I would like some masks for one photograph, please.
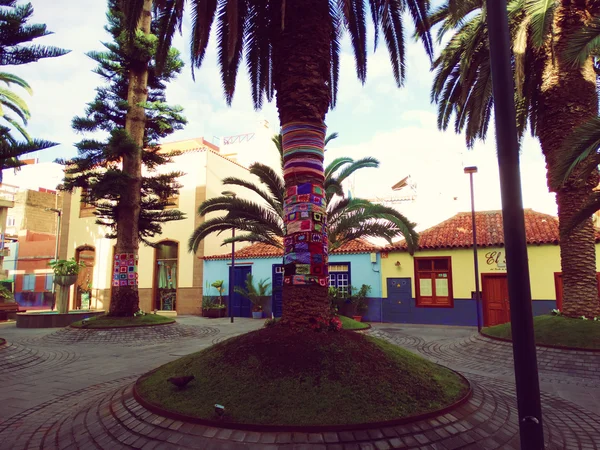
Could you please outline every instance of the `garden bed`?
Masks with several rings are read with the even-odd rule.
[[[584,320],[577,318],[568,318],[563,316],[547,315],[534,317],[535,345],[578,350],[596,350],[600,351],[600,321]],[[492,338],[508,341],[512,341],[511,323],[507,323],[481,329],[481,333],[485,336]]]
[[[165,365],[141,377],[136,384],[137,399],[155,412],[196,421],[216,421],[215,404],[224,405],[226,413],[219,426],[284,427],[289,430],[295,427],[331,427],[364,425],[435,413],[465,399],[469,392],[468,382],[456,373],[382,340],[343,330],[339,332],[309,332],[297,333],[279,324],[221,342],[208,349],[189,355]],[[170,377],[195,376],[185,388],[179,389],[167,381]]]
[[[156,314],[148,314],[134,317],[111,317],[104,315],[88,319],[87,322],[79,321],[70,325],[74,328],[95,329],[118,328],[141,327],[164,325],[175,323],[174,319]]]
[[[351,318],[339,314],[339,318],[342,323],[343,329],[348,330],[356,331],[365,330],[371,328],[370,324],[363,322],[359,322]]]

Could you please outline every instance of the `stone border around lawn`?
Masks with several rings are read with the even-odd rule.
[[[170,411],[146,400],[139,394],[138,389],[139,383],[159,369],[157,368],[139,377],[133,386],[133,397],[138,403],[150,412],[169,419],[208,426],[215,428],[262,432],[304,432],[308,433],[354,431],[397,426],[433,418],[449,413],[469,401],[473,393],[471,383],[461,374],[444,366],[441,366],[457,375],[467,387],[467,392],[460,398],[453,403],[437,410],[421,414],[385,421],[346,425],[315,425],[311,426],[291,425],[266,425],[225,422],[200,418]]]
[[[170,325],[176,323],[175,319],[171,320],[171,321],[153,324],[128,325],[120,326],[115,326],[97,327],[89,328],[91,327],[77,326],[69,325],[69,329],[70,328],[81,330],[100,330],[98,331],[107,330],[123,329],[132,328],[139,328],[154,327],[166,325]]]
[[[585,352],[596,353],[600,353],[600,349],[596,349],[576,347],[570,347],[557,345],[541,344],[536,343],[536,347],[555,349],[561,350],[572,351]],[[501,338],[487,334],[480,330],[479,334],[489,339],[503,342],[512,343],[512,339]]]

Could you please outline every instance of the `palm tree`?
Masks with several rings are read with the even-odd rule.
[[[7,127],[0,126],[0,185],[2,182],[2,170],[9,168],[17,168],[24,164],[18,160],[18,157],[32,152],[46,149],[58,145],[57,143],[38,139],[33,139],[23,142],[15,140],[10,134],[11,130]]]
[[[597,171],[584,180],[572,176],[558,187],[551,183],[561,162],[566,156],[562,142],[577,126],[598,115],[596,78],[591,58],[587,58],[578,68],[563,57],[571,35],[582,27],[592,11],[591,2],[573,2],[565,0],[513,0],[508,4],[513,51],[513,67],[516,83],[517,125],[522,135],[528,123],[531,133],[539,138],[547,166],[548,185],[556,194],[560,224],[560,242],[564,289],[564,314],[571,316],[597,316],[600,312],[596,277],[594,228],[590,216],[576,228],[569,227],[569,223],[581,209],[598,183]],[[480,0],[450,0],[431,15],[431,24],[441,24],[441,35],[454,28],[455,33],[434,63],[436,72],[431,98],[438,103],[438,127],[446,130],[454,113],[455,117],[454,127],[457,132],[465,131],[467,145],[486,137],[493,104],[484,1]]]
[[[552,182],[555,187],[559,188],[574,175],[579,179],[586,180],[595,172],[600,164],[600,117],[594,117],[576,128],[574,132],[563,141],[562,149],[565,153],[566,157],[559,162],[555,175]],[[583,28],[577,32],[570,38],[568,46],[564,54],[566,61],[578,66],[585,64],[591,56],[594,61],[594,67],[598,78],[600,78],[600,45],[600,17],[595,17]],[[572,219],[568,228],[574,228],[596,211],[600,210],[600,192],[594,190],[579,212]]]
[[[287,233],[285,237],[285,256],[289,262],[284,278],[282,322],[294,327],[306,325],[316,319],[326,320],[329,315],[327,295],[327,235],[321,223],[325,223],[323,150],[326,130],[325,117],[329,108],[334,106],[337,92],[340,56],[340,38],[343,27],[349,32],[355,57],[357,76],[363,82],[366,77],[367,61],[366,40],[366,3],[370,7],[377,45],[380,28],[388,50],[395,79],[400,87],[405,75],[405,50],[403,12],[408,11],[419,30],[426,30],[429,0],[308,0],[299,1],[278,0],[204,0],[192,2],[192,27],[191,50],[193,66],[199,67],[203,61],[212,24],[216,21],[218,57],[226,101],[230,103],[234,95],[237,71],[244,56],[247,62],[254,105],[261,108],[264,98],[271,100],[275,93],[281,126],[286,194],[283,205]],[[176,29],[181,26],[185,0],[156,0],[155,5],[162,12],[163,26],[159,38],[159,50],[167,48]],[[132,18],[139,17],[140,1],[128,2]],[[309,212],[309,218],[293,221],[293,212]],[[427,53],[432,54],[432,44],[426,32],[424,42]],[[313,244],[310,251],[304,249],[306,239]]]
[[[255,175],[264,187],[247,180],[233,177],[223,179],[224,185],[234,185],[245,188],[260,196],[263,201],[259,203],[236,197],[221,196],[207,200],[200,205],[198,212],[203,217],[210,213],[227,213],[205,221],[195,229],[188,243],[189,251],[196,252],[202,240],[211,234],[229,230],[234,227],[244,233],[239,233],[233,238],[224,239],[223,244],[234,242],[259,242],[284,249],[285,225],[284,207],[285,185],[281,176],[271,168],[259,163],[253,163],[249,169],[251,174]],[[328,250],[332,251],[351,241],[361,238],[383,238],[391,243],[393,239],[404,236],[411,254],[416,249],[418,237],[413,223],[395,209],[358,198],[344,198],[342,182],[361,168],[378,167],[379,163],[375,158],[368,157],[355,161],[351,158],[343,157],[334,160],[325,169],[325,197],[326,201]],[[281,155],[281,134],[272,139]],[[333,134],[327,137],[326,142],[337,136]]]
[[[45,24],[29,24],[28,22],[32,17],[34,11],[31,3],[17,5],[17,0],[0,0],[0,66],[25,64],[37,61],[41,59],[62,56],[70,51],[55,47],[38,45],[29,45],[32,40],[52,34],[47,29]],[[2,71],[0,75],[0,81],[7,87],[0,87],[0,116],[8,123],[8,133],[3,125],[2,138],[19,147],[18,141],[10,132],[12,126],[23,138],[32,143],[42,141],[33,141],[25,129],[30,115],[29,108],[24,100],[9,88],[14,85],[22,88],[31,95],[32,91],[28,83],[18,76]],[[18,160],[14,159],[10,163],[10,167],[19,167]],[[16,118],[11,115],[9,111],[15,114]]]

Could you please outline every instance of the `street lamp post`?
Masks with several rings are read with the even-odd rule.
[[[476,166],[464,167],[464,173],[469,174],[470,182],[471,206],[472,227],[473,241],[474,266],[475,284],[475,297],[476,307],[477,325],[478,331],[481,331],[481,297],[479,279],[479,272],[477,252],[477,241],[476,222],[474,198],[474,187],[473,174],[478,172]]]
[[[54,260],[58,260],[59,239],[60,233],[61,222],[62,210],[57,208],[45,208],[46,211],[51,211],[57,214],[57,226],[55,236],[55,249]],[[54,310],[55,302],[56,301],[55,297],[55,293],[56,285],[52,282],[52,290],[53,300],[51,309]]]
[[[506,0],[486,0],[491,69],[492,77],[498,159],[501,189],[502,207],[512,334],[513,338],[513,351],[521,448],[529,450],[544,450],[544,440],[536,350],[534,338],[531,294],[519,164],[519,145],[517,137],[516,116],[514,101],[514,83],[511,62],[510,37],[509,33]]]
[[[236,241],[232,240],[231,263],[231,267],[229,289],[229,304],[230,322],[234,324],[233,305],[233,298],[235,286],[235,242]],[[231,191],[223,191],[221,194],[227,197],[234,198],[236,197],[236,193]],[[232,227],[232,239],[236,238],[235,237],[235,229],[236,228]]]

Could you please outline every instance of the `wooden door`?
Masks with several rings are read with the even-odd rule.
[[[484,326],[492,326],[509,322],[510,320],[510,307],[509,303],[507,278],[506,274],[482,274],[482,294],[484,318]]]
[[[412,291],[411,278],[387,278],[387,298],[383,299],[382,304],[382,322],[406,323],[410,323],[411,313]]]

